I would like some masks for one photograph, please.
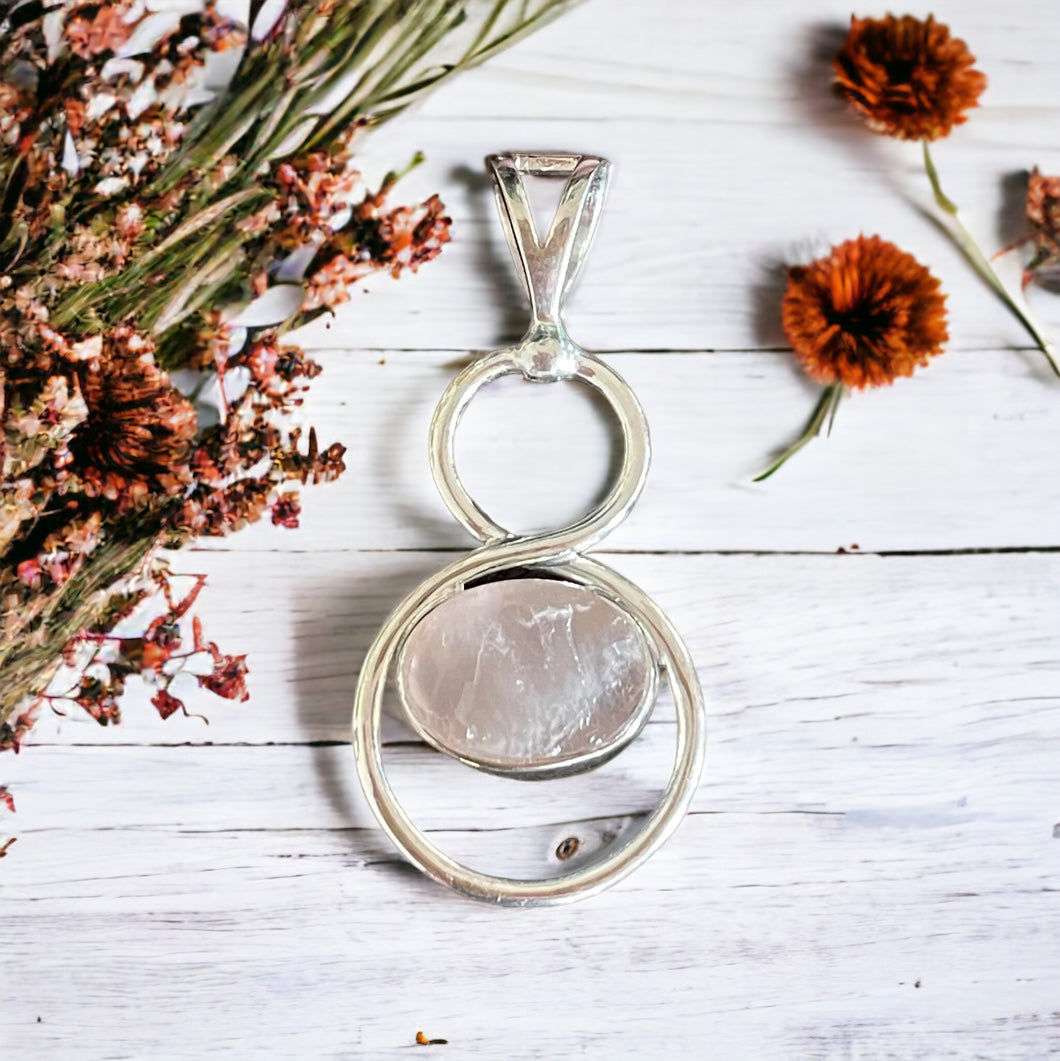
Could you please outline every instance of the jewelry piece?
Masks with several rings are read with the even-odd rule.
[[[601,158],[561,153],[512,153],[487,157],[504,230],[530,299],[531,326],[519,344],[487,354],[461,372],[442,395],[430,429],[430,458],[434,480],[449,511],[482,545],[420,584],[389,617],[364,659],[353,710],[353,745],[361,784],[380,824],[406,858],[434,880],[470,897],[504,905],[529,906],[563,902],[597,893],[632,872],[667,839],[687,811],[702,771],[706,714],[694,666],[679,635],[654,601],[617,572],[584,555],[624,519],[642,490],[649,463],[649,435],[642,408],[623,378],[570,339],[560,319],[561,306],[579,273],[598,222],[611,165]],[[640,733],[655,705],[660,681],[668,681],[675,705],[677,746],[673,770],[659,805],[630,839],[600,860],[551,879],[521,880],[481,873],[448,857],[411,821],[398,802],[383,770],[380,726],[385,685],[395,663],[398,690],[410,724],[427,743],[471,767],[518,779],[546,779],[594,769],[625,748]],[[621,466],[610,492],[595,509],[575,524],[550,533],[517,536],[492,520],[465,490],[455,467],[455,433],[463,412],[481,387],[509,373],[537,382],[582,381],[603,395],[617,418],[624,439]],[[523,184],[522,175],[567,177],[560,205],[544,243],[537,234]]]

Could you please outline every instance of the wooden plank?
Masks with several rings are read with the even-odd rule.
[[[61,829],[25,837],[6,859],[2,924],[5,1043],[12,1057],[51,1058],[75,1041],[84,1057],[399,1057],[419,1030],[448,1039],[446,1057],[570,1057],[697,1056],[705,1040],[715,1056],[990,1058],[994,1061],[1052,1056],[1060,1045],[1055,1003],[1056,843],[1024,822],[980,817],[973,809],[947,818],[735,813],[695,815],[643,871],[593,903],[548,910],[500,911],[461,901],[389,863],[377,840],[357,830],[233,831]],[[455,849],[483,850],[483,835],[447,834],[436,838]],[[548,830],[506,837],[507,845],[556,839]],[[280,791],[276,780],[261,776],[256,790]]]
[[[658,859],[614,892],[585,907],[511,915],[460,903],[397,868],[357,794],[347,747],[33,747],[11,764],[21,838],[5,858],[3,952],[20,975],[4,986],[18,1016],[6,1029],[18,1057],[46,1057],[76,1029],[87,1055],[138,1056],[177,1035],[188,1057],[215,1053],[391,1056],[421,1027],[450,1039],[454,1056],[613,1056],[646,1043],[679,1057],[705,1038],[737,1055],[748,1040],[775,1056],[873,1056],[874,1042],[909,1053],[925,1042],[941,1058],[1049,1056],[1060,1039],[1051,999],[1055,998],[1057,741],[1055,662],[1049,649],[1056,557],[1033,555],[948,557],[622,557],[615,560],[656,592],[689,634],[712,701],[709,775],[692,815]],[[447,849],[497,871],[539,873],[554,869],[561,840],[616,830],[650,805],[666,768],[671,735],[662,723],[608,769],[566,785],[528,786],[474,775],[413,746],[390,749],[396,783],[411,810]],[[211,617],[250,636],[270,658],[289,636],[275,621],[289,610],[276,585],[299,585],[316,609],[291,609],[292,622],[309,624],[293,653],[324,674],[379,616],[321,608],[334,556],[293,556],[286,580],[253,568],[254,557],[217,557],[224,607]],[[343,719],[352,668],[329,694],[311,679],[306,690],[249,705],[267,731],[272,709],[310,703],[304,739],[325,736],[332,706]],[[364,557],[390,568],[389,586],[361,599],[379,611],[435,557]],[[469,1001],[468,986],[499,975],[507,987],[488,1008]],[[121,1017],[126,994],[150,1022]],[[256,610],[248,606],[254,580],[263,594]]]
[[[890,693],[890,714],[849,697],[841,704],[816,702],[804,710],[784,704],[758,713],[757,726],[713,714],[707,776],[692,809],[853,814],[870,820],[959,824],[978,817],[1024,822],[1030,835],[1050,839],[1059,784],[1054,772],[1059,739],[1055,698],[966,704],[949,709]],[[19,804],[18,833],[26,841],[38,831],[73,827],[272,830],[365,828],[373,823],[356,782],[351,751],[346,745],[205,746],[128,746],[109,748],[36,748],[32,761],[18,760],[4,770]],[[673,727],[660,723],[648,727],[634,748],[592,773],[532,786],[470,770],[419,745],[398,745],[388,750],[388,770],[410,814],[427,830],[471,829],[476,832],[642,814],[655,806],[673,760]],[[122,778],[100,784],[101,770],[108,766]]]
[[[772,453],[798,435],[814,404],[816,391],[799,375],[790,356],[746,353],[708,356],[683,354],[612,355],[609,360],[628,380],[644,405],[653,437],[653,464],[645,492],[630,518],[609,538],[608,547],[623,550],[834,550],[856,544],[864,551],[1049,546],[1060,544],[1060,480],[1052,469],[1060,443],[1060,389],[1039,364],[1019,354],[952,352],[913,379],[844,402],[831,438],[814,443],[764,485],[750,482]],[[327,443],[338,438],[348,445],[347,474],[337,483],[305,491],[304,529],[292,535],[264,524],[203,547],[244,550],[467,548],[468,538],[442,506],[428,471],[426,436],[433,408],[454,373],[451,353],[328,351],[306,415]],[[533,386],[513,378],[495,384],[471,405],[458,439],[459,468],[476,498],[512,528],[555,527],[578,518],[607,481],[614,445],[610,416],[589,400],[581,386]]]
[[[976,278],[945,236],[919,210],[930,198],[913,145],[881,142],[850,122],[831,133],[777,112],[773,100],[761,100],[762,121],[729,122],[721,127],[729,136],[697,130],[698,147],[688,144],[686,126],[665,123],[527,120],[475,119],[396,127],[393,136],[366,149],[363,163],[372,173],[421,146],[431,161],[410,177],[400,193],[409,200],[439,191],[454,219],[453,242],[420,275],[395,282],[384,275],[366,283],[369,294],[340,308],[335,321],[321,320],[304,332],[309,343],[421,349],[483,349],[513,340],[525,326],[526,314],[482,172],[482,156],[514,143],[528,149],[556,143],[559,128],[564,144],[601,154],[615,162],[615,178],[598,238],[566,317],[573,336],[591,350],[783,348],[786,343],[778,321],[785,266],[809,260],[861,232],[877,232],[910,252],[936,272],[948,294],[953,348],[984,349],[1029,344],[1026,335]],[[1060,172],[1060,148],[1043,146],[1030,157],[1009,142],[978,141],[963,139],[938,147],[938,162],[954,198],[969,212],[970,221],[988,252],[1005,245],[1023,232],[1014,219],[1019,191],[1011,172],[1038,164],[1047,172]],[[1055,333],[1060,329],[1060,306],[1054,294],[1031,291],[1033,306]],[[1018,284],[1018,254],[1001,263]],[[720,159],[705,165],[691,162],[701,153]]]
[[[819,81],[828,81],[834,43],[844,35],[853,8],[842,0],[818,0],[813,9],[753,0],[725,9],[714,9],[695,0],[668,0],[664,10],[609,0],[587,0],[563,18],[435,94],[404,122],[496,117],[511,120],[546,117],[557,121],[584,116],[600,122],[637,120],[720,124],[797,117],[821,122],[842,113],[821,101],[811,110]],[[1052,0],[1018,0],[1003,21],[991,7],[966,0],[938,0],[930,9],[971,47],[990,84],[970,124],[958,131],[963,140],[986,126],[1024,148],[1046,141],[1060,110],[1056,96],[1043,91],[1046,79],[1055,76],[1049,49],[1057,33]]]
[[[919,557],[831,556],[604,556],[653,595],[677,624],[697,661],[711,712],[712,740],[738,735],[754,743],[771,717],[786,741],[841,715],[852,738],[867,739],[859,718],[895,739],[904,734],[952,736],[966,729],[1003,737],[1007,726],[1044,724],[1057,703],[1057,664],[1052,647],[1060,557],[1056,553]],[[383,620],[401,597],[448,558],[434,554],[333,554],[308,552],[264,564],[259,555],[207,554],[179,557],[180,565],[204,569],[210,578],[199,609],[207,632],[227,651],[249,654],[251,701],[232,705],[198,689],[192,678],[179,687],[191,710],[208,715],[211,724],[175,716],[163,723],[134,684],[130,690],[123,725],[106,730],[77,711],[65,719],[45,714],[32,737],[37,743],[144,743],[291,744],[347,740],[354,684],[365,651]],[[4,777],[37,777],[36,751],[0,761]],[[394,740],[410,737],[396,725],[386,731]]]

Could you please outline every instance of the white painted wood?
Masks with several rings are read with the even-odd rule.
[[[951,351],[921,376],[852,398],[840,408],[832,437],[813,443],[768,483],[751,483],[771,455],[799,434],[813,407],[816,393],[780,353],[610,355],[609,360],[629,381],[643,403],[653,433],[653,467],[642,501],[607,545],[618,550],[833,551],[856,544],[864,551],[1060,545],[1060,479],[1053,468],[1060,445],[1060,386],[1035,362],[1018,353]],[[465,548],[469,539],[443,508],[428,471],[426,442],[430,415],[452,372],[452,354],[328,351],[309,415],[325,442],[340,439],[349,446],[346,478],[305,494],[307,534],[293,535],[265,524],[202,547],[240,550],[301,549]],[[473,401],[458,437],[458,460],[471,490],[500,520],[518,530],[577,519],[608,476],[611,420],[575,385],[542,388],[513,378],[493,385]]]
[[[597,904],[515,918],[462,903],[397,870],[358,793],[343,729],[358,657],[388,604],[438,559],[435,554],[293,554],[287,579],[252,555],[206,555],[214,585],[205,609],[210,626],[253,645],[254,699],[243,707],[202,700],[213,724],[180,719],[151,726],[148,706],[112,732],[70,721],[9,765],[21,832],[4,868],[4,955],[32,970],[5,985],[18,1013],[43,1012],[7,1029],[27,1052],[44,1055],[118,987],[157,1016],[122,1033],[126,1056],[161,1048],[166,1056],[207,1056],[233,1049],[224,1029],[237,1028],[242,1056],[390,1056],[421,1027],[451,1039],[455,1056],[550,1057],[567,1041],[574,1056],[642,1056],[647,1048],[692,1053],[703,1035],[738,1056],[872,1056],[878,1042],[906,1052],[947,1039],[934,1056],[959,1058],[981,1042],[993,1057],[1047,1056],[1060,1037],[1053,1011],[1060,874],[1054,830],[1060,804],[1055,654],[1051,652],[1058,559],[1052,554],[913,557],[835,556],[620,556],[614,562],[654,592],[689,636],[712,708],[709,774],[689,821],[655,864]],[[617,829],[652,805],[672,754],[672,727],[660,720],[622,757],[590,776],[542,786],[500,780],[464,771],[417,746],[397,743],[387,756],[408,808],[453,851],[494,869],[533,874],[553,869],[559,843]],[[200,1014],[185,1054],[169,999],[177,982],[183,1006]],[[88,1055],[106,1057],[113,1026],[97,1018],[88,1024]],[[484,977],[507,984],[490,1007],[475,1003]],[[56,933],[63,959],[38,948],[41,932]],[[335,564],[352,560],[348,584],[336,580]],[[131,745],[83,746],[103,734]],[[219,743],[152,747],[159,739]],[[281,991],[282,1013],[265,1001]]]
[[[923,196],[915,149],[870,137],[829,100],[816,47],[850,11],[840,5],[593,2],[435,98],[365,146],[368,173],[424,146],[431,160],[409,179],[408,196],[442,190],[455,218],[453,246],[418,277],[382,282],[307,337],[326,364],[306,419],[350,446],[346,479],[307,493],[302,531],[260,528],[176,558],[180,569],[210,574],[201,609],[210,637],[250,657],[252,701],[229,705],[190,686],[188,705],[211,718],[156,720],[143,692],[130,695],[124,726],[104,731],[85,719],[45,719],[21,756],[0,759],[19,814],[0,817],[0,837],[19,836],[0,863],[0,1058],[388,1058],[428,1049],[450,1058],[970,1059],[1037,1061],[1060,1052],[1060,803],[1057,622],[1060,504],[1055,467],[1060,393],[1009,319],[905,195]],[[456,358],[516,334],[523,316],[478,167],[481,154],[511,145],[597,150],[617,162],[615,192],[569,319],[575,336],[608,355],[641,396],[654,429],[655,467],[637,511],[608,541],[608,559],[655,595],[689,638],[711,707],[708,778],[686,823],[657,859],[612,893],[573,908],[521,912],[486,909],[452,898],[400,866],[359,798],[345,737],[355,672],[373,632],[401,594],[467,544],[434,495],[425,463],[426,422]],[[895,239],[937,270],[951,296],[953,348],[918,378],[844,404],[832,440],[814,444],[764,488],[747,482],[770,450],[795,433],[813,403],[775,324],[781,265],[864,229]],[[407,804],[448,849],[491,868],[533,874],[555,871],[557,846],[572,835],[590,852],[636,824],[665,779],[674,732],[664,707],[635,747],[594,775],[542,786],[485,778],[441,760],[388,721],[388,759]],[[1060,173],[1060,29],[1050,0],[946,0],[933,8],[973,45],[992,81],[982,109],[937,152],[947,183],[991,248],[1012,236],[1011,213],[998,220],[1003,176],[1036,163]],[[573,519],[607,474],[607,423],[572,390],[511,386],[475,404],[461,434],[465,478],[499,517],[521,527]],[[1060,298],[1033,291],[1034,306],[1060,335]],[[417,1029],[450,1044],[415,1046]]]
[[[400,187],[409,200],[441,187],[456,228],[472,236],[450,247],[435,266],[413,279],[374,278],[364,286],[370,293],[340,309],[334,322],[316,322],[306,333],[316,343],[348,342],[376,347],[480,349],[517,337],[525,323],[520,293],[511,280],[507,252],[479,174],[482,157],[499,144],[586,144],[615,163],[615,178],[591,262],[572,297],[567,316],[572,335],[590,349],[615,350],[783,348],[777,310],[786,265],[808,261],[860,232],[877,233],[908,250],[938,275],[948,295],[954,348],[979,349],[1029,344],[1019,326],[975,278],[952,245],[916,207],[927,204],[927,189],[916,146],[879,140],[840,113],[829,127],[803,123],[794,115],[766,117],[775,102],[764,99],[762,123],[726,122],[724,139],[679,123],[481,119],[441,121],[414,140],[409,125],[379,135],[391,158],[424,145],[432,160]],[[1060,172],[1060,148],[1046,144],[1022,151],[998,130],[1001,144],[977,142],[970,130],[936,148],[942,176],[991,253],[1023,232],[1011,219],[1015,196],[1003,195],[1005,175],[1039,164],[1045,171]],[[1056,297],[1034,290],[1029,296],[1040,315],[1056,330],[1060,320]],[[1060,75],[1055,70],[1041,79],[1055,95],[1060,89]],[[1018,254],[1003,263],[1018,278]],[[1055,111],[1035,119],[1060,126]],[[383,153],[383,146],[372,144],[367,159]],[[996,216],[1006,202],[1009,210],[1001,224]],[[782,173],[775,168],[777,157],[788,159]]]
[[[1060,663],[1054,659],[1060,556],[1054,552],[1001,555],[886,557],[867,555],[821,556],[599,555],[652,594],[681,629],[697,662],[711,710],[712,732],[719,740],[738,721],[751,741],[768,726],[760,711],[793,743],[802,727],[868,712],[890,737],[907,731],[919,740],[938,737],[956,741],[965,715],[994,704],[1022,704],[1007,721],[1046,726],[1055,704]],[[191,680],[184,689],[211,723],[174,716],[162,725],[144,697],[130,697],[123,725],[104,729],[85,717],[43,718],[36,732],[36,743],[85,744],[296,744],[347,740],[353,686],[364,652],[385,617],[407,591],[450,558],[444,554],[300,552],[277,560],[257,554],[204,554],[180,556],[180,566],[210,575],[200,610],[207,634],[229,651],[248,651],[252,700],[240,706],[198,693]],[[7,764],[32,776],[38,754],[27,754]],[[1054,760],[1057,749],[1043,746],[1042,754]],[[517,785],[523,794],[539,786]],[[411,736],[394,727],[392,737]]]
[[[1050,872],[1042,856],[1027,855],[1034,838],[1003,821],[972,825],[955,812],[929,823],[790,814],[710,814],[690,817],[670,847],[627,884],[591,904],[519,914],[461,903],[384,861],[387,854],[360,834],[316,829],[262,832],[134,830],[51,832],[27,838],[35,864],[33,922],[3,954],[23,970],[6,997],[5,1027],[20,1056],[62,1057],[75,1036],[80,1057],[376,1058],[414,1056],[415,1031],[449,1039],[443,1058],[551,1058],[725,1057],[1017,1059],[1050,1057],[1060,1044],[1055,1017],[1055,895],[1042,890]],[[41,945],[44,924],[55,944]]]

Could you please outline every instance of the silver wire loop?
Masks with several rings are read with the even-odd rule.
[[[554,562],[561,562],[576,554],[594,547],[624,519],[641,493],[650,463],[650,443],[647,423],[640,403],[620,375],[600,360],[579,349],[572,373],[564,378],[580,380],[594,388],[608,402],[618,422],[623,441],[622,460],[610,492],[589,514],[567,528],[535,537],[542,557],[554,552]],[[476,393],[487,384],[507,374],[527,374],[518,347],[494,352],[469,365],[454,379],[441,398],[431,424],[429,447],[432,474],[442,499],[456,520],[472,535],[486,544],[515,538],[512,532],[495,522],[468,493],[459,476],[455,460],[455,438],[460,419]]]
[[[493,183],[503,228],[530,301],[531,325],[519,344],[482,357],[460,373],[443,394],[432,421],[429,444],[432,474],[442,498],[452,515],[472,535],[487,544],[515,537],[489,517],[467,492],[456,469],[455,436],[461,418],[471,400],[483,386],[503,376],[516,373],[533,382],[583,381],[602,395],[616,415],[623,440],[622,462],[611,491],[593,511],[571,526],[537,539],[555,552],[554,563],[596,546],[626,515],[643,489],[650,460],[649,432],[641,405],[619,374],[570,340],[559,316],[562,305],[577,278],[597,227],[610,173],[610,164],[601,158],[567,153],[489,155],[485,161]],[[557,211],[544,241],[538,235],[522,176],[568,177]]]
[[[578,276],[597,225],[610,165],[600,158],[564,153],[511,153],[487,157],[504,230],[531,303],[531,325],[520,343],[488,354],[461,372],[446,389],[435,412],[430,431],[430,464],[438,490],[453,517],[483,544],[429,578],[405,598],[381,629],[362,666],[353,712],[353,746],[361,785],[378,821],[400,851],[429,877],[467,896],[501,905],[528,906],[565,902],[599,892],[632,872],[667,839],[688,809],[702,772],[705,735],[705,710],[695,668],[680,636],[655,602],[626,578],[582,553],[597,544],[625,518],[643,488],[650,457],[648,428],[640,403],[618,373],[570,340],[560,318],[562,304]],[[660,802],[639,831],[618,848],[591,865],[545,880],[520,880],[482,873],[451,859],[408,818],[392,790],[384,770],[380,728],[384,694],[392,665],[409,633],[432,609],[473,582],[517,569],[546,567],[557,577],[591,587],[624,609],[646,637],[659,674],[665,675],[672,692],[677,724],[677,745],[673,770]],[[480,388],[509,373],[537,382],[580,381],[596,389],[613,409],[623,436],[622,461],[609,493],[591,512],[572,525],[545,534],[517,536],[490,518],[465,489],[455,465],[455,436],[463,412]],[[539,239],[522,182],[523,174],[568,177],[559,208],[545,239]]]

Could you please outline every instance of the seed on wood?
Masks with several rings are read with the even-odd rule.
[[[430,1039],[421,1031],[417,1031],[415,1039],[416,1043],[422,1045],[448,1045],[448,1040],[441,1038]]]

